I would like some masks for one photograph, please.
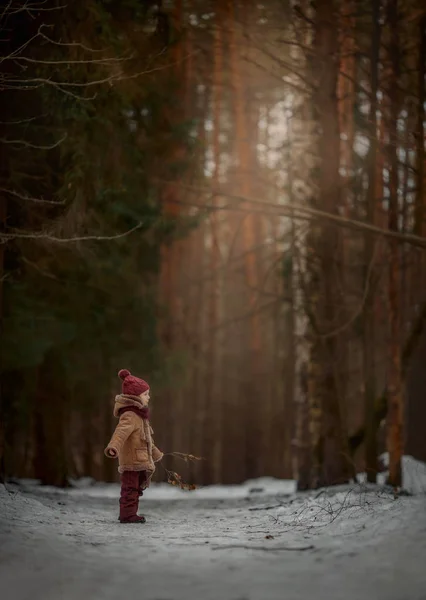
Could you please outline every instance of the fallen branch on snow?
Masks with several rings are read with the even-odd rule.
[[[312,545],[299,547],[290,547],[282,546],[278,547],[256,546],[252,546],[241,544],[232,544],[234,545],[218,546],[212,547],[212,550],[231,549],[242,549],[251,550],[270,551],[274,552],[275,551],[306,551],[311,550],[316,548]]]
[[[266,506],[258,507],[254,507],[247,509],[250,511],[261,511],[266,510],[264,511],[270,510],[277,509],[275,508],[280,508],[284,505],[282,504],[278,504],[276,505]]]

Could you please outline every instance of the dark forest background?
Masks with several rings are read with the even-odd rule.
[[[169,455],[163,463],[195,484],[234,483],[263,475],[297,479],[300,490],[345,481],[362,470],[375,482],[382,451],[390,451],[389,483],[397,487],[401,484],[401,457],[405,452],[426,461],[426,178],[425,129],[426,11],[423,0],[266,0],[262,2],[183,0],[156,2],[136,0],[9,0],[0,6],[0,274],[1,360],[0,451],[2,476],[32,477],[57,486],[82,475],[108,481],[117,479],[116,464],[102,455],[113,428],[112,399],[121,388],[116,371],[126,367],[152,385],[152,419],[157,444],[163,451],[189,453],[204,459],[188,465]],[[157,478],[167,477],[160,467]]]

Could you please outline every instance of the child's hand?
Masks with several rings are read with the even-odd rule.
[[[107,456],[111,457],[112,458],[116,458],[118,454],[115,448],[107,448],[106,451]]]

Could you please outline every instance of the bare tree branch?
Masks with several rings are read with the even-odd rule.
[[[362,231],[366,231],[391,239],[396,239],[402,242],[421,248],[426,248],[426,238],[422,236],[385,229],[375,225],[340,215],[288,202],[284,204],[276,204],[237,194],[233,194],[222,191],[215,191],[205,188],[184,184],[178,181],[174,181],[158,180],[164,183],[170,183],[183,188],[194,190],[214,196],[221,196],[236,200],[243,205],[243,207],[232,204],[227,204],[219,206],[191,203],[183,201],[171,200],[173,202],[185,205],[194,206],[206,210],[228,210],[247,213],[274,214],[278,216],[285,216],[299,220],[304,220],[315,217],[336,223],[344,227]],[[256,207],[255,209],[245,208],[244,205],[252,205]]]
[[[231,545],[212,546],[212,550],[233,549],[257,550],[264,551],[274,552],[281,551],[304,551],[312,550],[316,547],[312,545],[307,546],[293,547],[280,546],[278,547],[270,546],[272,547],[262,546],[253,546],[241,544],[233,544]]]
[[[34,59],[27,57],[19,56],[12,59],[16,62],[25,62],[35,64],[58,65],[64,65],[87,64],[97,64],[106,65],[124,62],[132,59],[133,55],[127,57],[94,59],[80,60],[44,60]],[[0,57],[0,62],[2,59]]]
[[[108,236],[91,235],[83,236],[79,236],[68,238],[60,238],[47,233],[0,233],[0,243],[6,243],[9,241],[16,239],[44,240],[59,244],[72,243],[84,241],[110,241],[119,239],[127,236],[131,234],[142,227],[145,223],[141,222],[139,224],[129,230],[119,234]]]
[[[11,195],[22,200],[42,204],[63,205],[65,204],[65,201],[60,201],[48,200],[41,198],[37,198],[29,196],[7,188],[0,187],[0,192],[6,193]]]
[[[67,133],[62,138],[58,140],[54,143],[50,145],[36,145],[26,141],[27,140],[9,140],[4,138],[0,138],[0,143],[7,144],[27,147],[30,148],[44,150],[49,150],[53,149],[57,147],[67,138]]]

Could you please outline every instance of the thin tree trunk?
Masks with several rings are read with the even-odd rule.
[[[286,451],[291,453],[292,441],[295,438],[297,414],[296,416],[295,390],[296,364],[297,359],[295,309],[295,294],[294,292],[295,284],[296,238],[296,224],[291,214],[290,230],[290,247],[287,261],[283,268],[284,282],[284,293],[286,308],[286,321],[285,325],[286,345],[286,355],[284,373],[284,409],[285,419],[284,438]],[[287,127],[288,135],[287,139],[288,147],[287,157],[289,201],[293,204],[295,200],[293,192],[293,173],[292,148],[293,137],[292,134],[292,120],[287,117]],[[284,464],[288,471],[292,471],[291,461],[286,461],[286,454],[284,454],[283,459]],[[297,441],[301,443],[301,439]]]
[[[354,124],[355,86],[356,77],[355,44],[355,18],[356,12],[354,0],[346,0],[341,4],[340,13],[339,42],[340,60],[340,70],[338,78],[339,122],[340,133],[342,134],[340,143],[341,153],[342,189],[348,194],[351,188],[350,183],[352,175],[352,157],[355,131]],[[349,206],[349,197],[347,196],[343,200],[344,213],[348,216]]]
[[[217,326],[219,322],[220,294],[220,235],[218,215],[218,211],[213,210],[210,215],[211,250],[210,263],[212,281],[209,300],[209,341],[208,362],[210,374],[208,390],[210,405],[215,406],[215,417],[212,421],[211,430],[211,451],[212,483],[221,483],[222,457],[222,446],[223,442],[221,434],[222,417],[221,374],[220,369],[221,363],[219,355],[219,332]],[[221,156],[220,145],[222,94],[223,85],[222,78],[223,67],[222,12],[219,5],[216,14],[216,21],[214,34],[213,110],[213,148],[214,164],[213,183],[215,188],[219,190],[220,178],[220,168]],[[215,196],[212,203],[216,204],[218,200]]]
[[[4,479],[6,474],[5,471],[6,467],[5,462],[5,442],[4,419],[4,412],[5,410],[3,392],[3,384],[2,375],[0,372],[0,484]],[[5,258],[5,244],[0,242],[0,340],[2,339],[3,329],[3,284],[5,276],[4,260]],[[6,226],[7,206],[7,200],[2,193],[0,196],[0,234],[4,231]]]
[[[426,15],[420,19],[419,28],[419,43],[418,66],[418,88],[417,92],[418,96],[416,139],[417,187],[415,207],[415,217],[414,232],[418,235],[423,235],[425,230],[425,206],[426,200],[424,196],[425,186],[425,139],[426,135],[425,128],[425,122],[426,116],[425,111],[426,95],[425,86],[426,64]]]
[[[387,429],[387,444],[389,455],[389,483],[396,487],[400,487],[402,480],[401,464],[403,449],[404,395],[400,346],[400,300],[399,245],[397,241],[391,240],[390,246],[389,283],[388,289],[390,320],[390,356]],[[389,50],[392,73],[389,90],[390,107],[389,144],[390,189],[388,223],[390,230],[398,231],[398,216],[399,212],[398,193],[398,132],[397,128],[398,112],[398,100],[397,93],[400,67],[399,63],[398,0],[388,0],[387,12],[390,29],[390,41]]]
[[[169,299],[171,307],[172,330],[171,349],[175,357],[183,351],[183,296],[182,275],[185,269],[183,262],[183,240],[176,239],[170,247],[171,253],[171,258],[170,262],[171,270],[170,276],[171,280],[171,295]],[[174,4],[173,21],[177,38],[174,53],[176,63],[178,88],[177,93],[178,104],[175,114],[175,122],[179,123],[184,117],[185,103],[186,71],[188,64],[183,58],[184,47],[183,28],[183,0],[177,0]],[[186,452],[187,448],[183,448],[185,430],[180,424],[185,420],[185,404],[182,372],[177,373],[180,384],[174,387],[173,391],[169,393],[171,400],[169,404],[169,411],[173,407],[174,418],[170,427],[172,444],[171,451]],[[178,143],[174,153],[174,160],[180,161],[184,154],[182,146]],[[178,199],[179,192],[175,187],[172,191],[172,202]]]
[[[301,365],[299,376],[300,376],[299,386],[300,392],[298,396],[295,409],[296,415],[295,440],[293,445],[294,461],[294,473],[293,477],[297,480],[297,488],[299,492],[313,488],[312,481],[312,449],[314,446],[311,439],[310,415],[307,365],[305,363]]]
[[[374,253],[374,243],[371,235],[365,234],[364,261],[365,266],[364,279],[364,285],[369,287],[365,301],[363,325],[364,398],[365,456],[365,467],[368,482],[376,482],[378,466],[377,455],[377,431],[374,425],[374,406],[376,395],[375,368],[375,347],[376,349],[374,302],[374,268],[371,263],[375,260]],[[366,217],[367,223],[374,223],[376,208],[376,203],[381,200],[376,198],[377,174],[377,155],[378,147],[377,114],[378,106],[377,97],[379,81],[379,69],[381,34],[380,14],[381,0],[372,0],[372,25],[370,67],[370,80],[371,102],[369,118],[370,128],[369,182]]]
[[[206,463],[210,456],[209,441],[207,434],[209,427],[209,412],[208,391],[205,384],[209,367],[202,349],[207,330],[205,304],[207,287],[205,282],[206,256],[205,240],[206,232],[206,223],[201,223],[198,229],[194,233],[192,259],[197,267],[200,280],[195,296],[194,315],[193,321],[194,325],[194,335],[195,341],[193,358],[196,363],[196,368],[193,380],[193,393],[195,400],[195,405],[194,409],[195,415],[191,447],[197,455],[205,459],[194,468],[197,473],[197,481],[207,483],[210,469]],[[201,150],[201,156],[200,167],[203,172],[206,160],[206,136],[205,121],[209,103],[209,90],[204,90],[199,93],[199,126],[198,137]]]

